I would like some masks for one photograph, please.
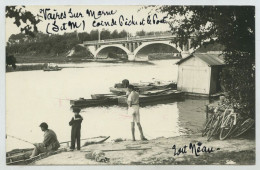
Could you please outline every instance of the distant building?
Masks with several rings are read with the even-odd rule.
[[[207,96],[215,93],[220,91],[221,90],[220,83],[220,73],[224,64],[223,58],[224,57],[219,54],[201,53],[194,53],[187,57],[182,59],[179,62],[175,63],[178,65],[178,72],[177,89],[187,93],[196,94],[206,95]]]

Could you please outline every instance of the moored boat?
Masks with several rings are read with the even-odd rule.
[[[97,106],[112,105],[117,104],[117,98],[115,97],[110,97],[112,98],[95,99],[87,99],[81,98],[78,100],[70,100],[70,103],[72,107],[90,107]]]
[[[137,91],[141,94],[145,94],[146,91],[156,90],[160,90],[171,89],[176,90],[177,88],[177,84],[172,82],[168,83],[132,83],[132,84],[136,90]],[[127,88],[121,88],[115,85],[115,87],[111,87],[109,88],[112,93],[119,95],[125,95],[127,92]]]
[[[142,104],[152,103],[157,102],[181,98],[182,94],[182,92],[181,91],[173,90],[167,90],[160,93],[149,94],[143,95],[139,95],[139,103]],[[127,104],[127,97],[125,96],[118,98],[118,104]]]
[[[66,147],[62,147],[56,151],[46,152],[47,153],[42,153],[32,158],[30,158],[31,154],[32,154],[33,148],[21,149],[15,149],[6,153],[6,164],[9,165],[27,165],[32,163],[38,160],[43,159],[49,156],[60,153],[66,151],[67,151]],[[90,145],[95,144],[103,143],[104,142],[110,138],[110,136],[100,136],[96,137],[83,139],[80,140],[84,140],[86,141],[82,146],[82,147]],[[68,144],[72,141],[65,141],[67,142],[62,142],[60,143],[61,145],[66,144],[67,147],[70,145]]]
[[[58,67],[54,67],[52,68],[44,68],[43,71],[59,71],[63,69]]]
[[[93,99],[104,99],[113,97],[117,97],[118,95],[111,93],[109,94],[92,94],[91,97]]]
[[[111,92],[118,95],[125,95],[127,92],[127,88],[120,88],[110,87],[109,90],[110,88],[110,92]]]

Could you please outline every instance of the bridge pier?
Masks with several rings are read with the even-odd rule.
[[[135,59],[135,55],[133,53],[129,53],[131,54],[128,54],[128,61],[134,61]]]
[[[184,58],[188,57],[191,53],[188,51],[182,51],[181,54],[182,58]]]

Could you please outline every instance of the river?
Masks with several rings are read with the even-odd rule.
[[[32,71],[14,72],[6,73],[6,133],[32,142],[41,142],[43,138],[43,133],[38,126],[42,122],[47,122],[50,128],[56,132],[60,142],[70,140],[70,126],[67,124],[73,115],[70,106],[69,99],[77,99],[80,97],[89,98],[92,93],[108,93],[111,86],[122,81],[123,79],[127,79],[131,82],[150,81],[154,78],[163,81],[177,81],[177,67],[174,63],[179,60],[161,60],[159,61],[152,61],[152,64],[136,63],[131,62],[127,63],[82,63],[60,64],[60,66],[73,68],[66,68],[56,72]],[[160,137],[170,137],[193,133],[200,131],[205,120],[205,105],[209,100],[202,100],[186,99],[182,101],[143,107],[140,110],[141,118],[141,122],[145,136],[149,139]],[[81,136],[84,138],[98,136],[111,136],[111,140],[118,138],[131,139],[130,123],[131,119],[127,114],[126,107],[115,106],[109,107],[95,107],[83,109],[81,113],[84,119],[82,125]],[[32,145],[7,136],[6,143],[6,151],[16,148],[23,148],[32,147]],[[140,140],[138,131],[136,128],[136,139]]]

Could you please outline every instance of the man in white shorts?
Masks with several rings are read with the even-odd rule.
[[[132,120],[131,124],[132,138],[134,142],[135,140],[135,122],[136,122],[140,132],[141,138],[141,140],[147,140],[144,136],[143,134],[142,127],[140,123],[139,105],[139,93],[134,90],[134,86],[133,85],[129,85],[128,88],[128,96],[127,100],[128,108],[128,114],[131,114],[133,119]]]

